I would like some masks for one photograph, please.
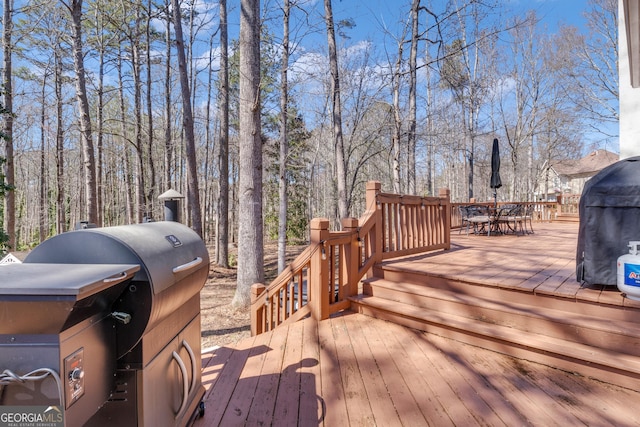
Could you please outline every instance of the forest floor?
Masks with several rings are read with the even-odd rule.
[[[210,249],[211,264],[209,278],[201,292],[202,349],[218,346],[233,346],[240,340],[250,336],[250,313],[248,308],[244,310],[237,310],[230,305],[235,294],[237,273],[235,266],[228,268],[222,268],[214,263],[215,257],[214,250]],[[264,250],[265,258],[265,284],[269,284],[277,275],[277,243],[267,243]],[[291,262],[306,246],[288,246],[287,251],[287,263]],[[229,248],[230,260],[236,261],[237,249]]]

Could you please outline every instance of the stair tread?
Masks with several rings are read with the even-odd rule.
[[[473,323],[469,318],[447,313],[445,317],[439,312],[418,307],[408,304],[389,300],[373,296],[361,295],[351,298],[353,302],[380,309],[404,317],[409,317],[433,324],[444,325],[445,327],[476,334],[511,343],[527,348],[540,350],[557,354],[566,355],[578,360],[622,370],[640,375],[640,357],[624,354],[548,336],[495,324],[491,324],[479,321]]]
[[[636,337],[640,336],[640,323],[619,320],[613,321],[602,321],[608,319],[580,313],[530,305],[513,301],[508,301],[508,305],[503,302],[490,301],[481,297],[445,289],[433,288],[428,286],[406,282],[397,282],[379,278],[374,278],[366,281],[368,285],[388,289],[396,292],[411,293],[427,298],[438,300],[443,300],[472,305],[487,309],[509,313],[516,313],[521,316],[538,317],[543,317],[558,323],[569,325],[574,325],[607,332]],[[438,310],[437,305],[431,309]]]

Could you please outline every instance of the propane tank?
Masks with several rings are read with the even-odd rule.
[[[640,300],[640,255],[639,253],[640,241],[630,241],[628,245],[630,249],[628,254],[620,256],[617,261],[617,287],[626,297],[635,300]]]

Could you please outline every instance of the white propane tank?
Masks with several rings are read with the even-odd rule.
[[[619,257],[617,261],[617,287],[626,297],[635,300],[640,300],[640,255],[639,253],[640,241],[630,241],[628,247],[630,248],[629,253]]]

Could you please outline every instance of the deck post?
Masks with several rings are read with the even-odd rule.
[[[384,252],[383,243],[382,208],[381,204],[378,201],[378,195],[381,191],[381,183],[376,181],[368,181],[366,187],[366,204],[367,210],[375,210],[375,220],[374,233],[375,237],[372,243],[371,253],[373,254],[374,262],[376,264],[382,262],[383,252]]]
[[[264,318],[263,313],[265,308],[265,304],[260,304],[258,300],[262,297],[266,289],[265,285],[261,283],[257,283],[252,285],[251,290],[251,308],[250,312],[251,332],[251,336],[255,336],[264,332],[265,325],[263,323]]]
[[[325,319],[329,317],[329,285],[330,281],[328,260],[329,256],[329,248],[325,246],[327,240],[329,236],[329,220],[325,218],[313,218],[310,224],[310,247],[317,248],[311,258],[308,291],[310,311],[313,319],[320,320]]]
[[[347,294],[342,296],[345,299],[350,296],[357,295],[358,291],[358,285],[357,278],[359,267],[359,262],[361,250],[360,244],[361,242],[358,235],[358,224],[359,222],[357,218],[345,218],[341,220],[342,230],[351,232],[351,240],[349,245],[345,249],[344,254],[345,258],[341,264],[343,269],[343,275],[346,279],[347,283],[346,290]]]
[[[442,207],[443,211],[441,214],[444,215],[443,220],[443,235],[446,245],[445,249],[449,250],[451,246],[451,210],[450,193],[450,189],[446,188],[440,188],[438,196],[439,197],[445,200],[445,202]]]
[[[376,205],[378,193],[381,191],[381,183],[377,181],[368,181],[366,184],[366,211],[374,210]]]

